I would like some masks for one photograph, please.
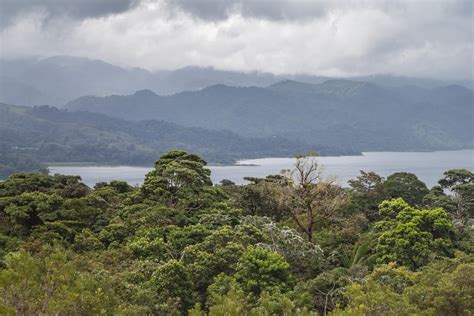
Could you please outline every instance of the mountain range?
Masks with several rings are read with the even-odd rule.
[[[104,96],[114,94],[131,94],[138,90],[149,89],[160,95],[168,95],[186,91],[196,91],[217,84],[240,87],[265,87],[286,80],[291,80],[316,84],[321,83],[332,78],[322,76],[304,75],[275,75],[270,73],[229,71],[190,66],[170,71],[150,71],[138,68],[125,68],[102,61],[69,56],[55,56],[43,59],[22,59],[12,60],[0,59],[0,101],[9,104],[32,106],[37,105],[51,105],[60,107],[67,102],[85,95]],[[396,90],[401,87],[412,86],[423,88],[431,88],[455,84],[470,88],[474,87],[474,80],[454,81],[446,81],[422,78],[416,78],[386,75],[375,75],[349,78],[347,79],[372,83],[388,88]]]
[[[460,149],[473,146],[473,127],[474,95],[472,90],[458,85],[452,85],[430,89],[413,86],[391,89],[371,83],[348,80],[329,80],[316,84],[287,80],[265,87],[233,87],[220,84],[197,91],[189,91],[167,96],[160,96],[149,90],[142,90],[130,95],[113,95],[104,97],[88,96],[81,97],[66,104],[65,108],[72,111],[84,111],[95,112],[127,120],[157,119],[191,127],[199,127],[212,130],[226,129],[245,137],[280,137],[303,142],[316,147],[334,147],[354,152],[367,151]]]

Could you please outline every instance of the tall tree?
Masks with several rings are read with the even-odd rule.
[[[147,198],[160,201],[169,206],[175,206],[180,200],[191,199],[203,191],[203,188],[212,186],[212,182],[210,178],[210,170],[205,168],[207,163],[197,155],[188,153],[184,151],[174,150],[162,155],[158,161],[156,161],[154,169],[146,175],[144,183],[142,187],[142,191]]]
[[[474,173],[466,169],[455,169],[444,172],[444,177],[438,182],[443,189],[447,189],[453,193],[456,206],[452,215],[458,221],[464,224],[469,217],[474,217]]]
[[[388,198],[402,198],[409,204],[417,207],[422,206],[424,196],[429,193],[427,186],[421,181],[418,178],[415,174],[406,172],[397,172],[387,177],[387,179],[384,183],[384,191]]]
[[[374,220],[378,219],[378,205],[385,199],[384,184],[384,178],[372,171],[367,172],[360,169],[360,175],[356,179],[352,179],[348,181],[349,186],[351,187],[350,204],[353,208],[359,209],[363,211],[366,217],[370,220]]]

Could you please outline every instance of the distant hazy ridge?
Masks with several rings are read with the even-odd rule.
[[[142,90],[128,96],[82,97],[66,104],[66,109],[96,112],[128,120],[158,119],[188,126],[217,130],[226,129],[246,137],[282,137],[320,147],[333,147],[350,151],[387,151],[459,149],[473,147],[473,91],[462,86],[454,85],[430,89],[410,86],[405,88],[389,89],[370,83],[345,80],[329,80],[319,84],[311,84],[292,81],[284,81],[265,88],[253,87],[235,87],[217,85],[193,92],[184,92],[169,96],[160,96],[149,90]]]

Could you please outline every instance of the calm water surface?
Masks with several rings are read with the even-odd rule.
[[[415,152],[367,152],[360,156],[326,157],[317,158],[319,162],[323,167],[323,175],[327,177],[335,177],[338,183],[345,186],[348,180],[354,178],[359,175],[359,170],[374,171],[382,176],[386,176],[399,171],[413,172],[429,186],[435,185],[444,171],[456,168],[474,169],[474,150],[461,150],[459,151]],[[57,173],[71,175],[79,175],[87,185],[92,186],[98,182],[117,180],[123,180],[133,185],[142,184],[145,174],[152,168],[128,166],[53,166],[48,167],[53,175]],[[243,160],[238,162],[239,165],[229,166],[210,166],[212,182],[217,183],[223,179],[228,179],[240,184],[246,183],[242,178],[247,176],[258,177],[264,177],[271,174],[279,174],[282,169],[291,169],[295,161],[293,158],[266,158],[262,159]]]

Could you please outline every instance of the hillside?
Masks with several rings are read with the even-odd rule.
[[[316,149],[301,142],[289,141],[281,137],[261,138],[246,138],[228,131],[212,131],[199,128],[188,128],[162,121],[150,120],[131,122],[95,113],[79,112],[70,112],[46,106],[31,108],[0,104],[0,160],[4,166],[0,174],[5,174],[15,171],[15,169],[30,171],[41,168],[40,162],[86,162],[143,165],[150,165],[162,153],[172,149],[194,150],[202,155],[212,163],[231,163],[238,159],[271,156],[289,156]],[[324,153],[338,154],[328,148],[319,148]]]
[[[472,126],[474,105],[473,91],[464,87],[454,85],[432,89],[427,89],[408,87],[395,90],[382,87],[371,83],[346,80],[329,80],[319,84],[310,84],[287,80],[265,88],[253,87],[233,87],[222,85],[217,85],[193,92],[184,92],[169,96],[160,96],[149,90],[139,91],[132,95],[123,96],[115,95],[104,97],[82,97],[68,103],[65,107],[71,110],[82,110],[96,112],[129,120],[158,119],[190,127],[200,127],[213,130],[226,129],[246,137],[266,137],[279,136],[305,142],[317,147],[336,147],[342,149],[355,151],[394,150],[435,150],[471,147],[473,143]]]

